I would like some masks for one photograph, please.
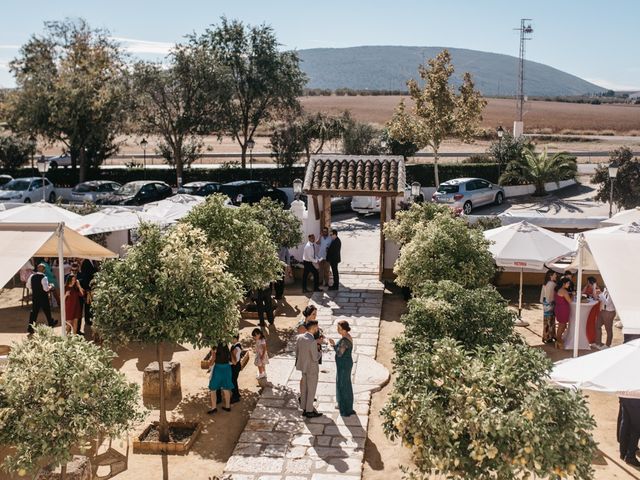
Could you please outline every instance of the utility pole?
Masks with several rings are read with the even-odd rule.
[[[514,137],[520,137],[523,133],[523,121],[525,94],[524,90],[525,82],[525,63],[526,41],[532,39],[531,35],[533,31],[531,24],[532,19],[522,18],[520,27],[513,30],[520,31],[519,63],[518,61],[518,79],[516,105],[516,122],[514,122]]]

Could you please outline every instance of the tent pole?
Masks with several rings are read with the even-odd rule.
[[[574,328],[574,335],[573,356],[574,358],[578,356],[578,350],[579,334],[581,319],[581,299],[583,263],[584,236],[581,233],[578,238],[578,246],[577,261],[578,265],[577,284],[575,295],[576,305],[576,316]]]
[[[62,330],[61,334],[64,338],[66,335],[66,319],[65,302],[64,267],[64,251],[63,247],[64,235],[64,229],[65,225],[62,221],[58,226],[58,255],[59,275],[60,305],[61,326]]]
[[[518,318],[521,320],[522,303],[523,291],[523,267],[521,267],[520,276],[519,300],[518,314]]]

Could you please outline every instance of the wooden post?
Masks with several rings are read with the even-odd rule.
[[[331,197],[328,195],[322,195],[322,215],[320,220],[321,222],[321,229],[326,228],[330,228],[331,224]]]
[[[383,276],[384,268],[384,252],[385,248],[384,227],[386,221],[387,209],[387,204],[389,197],[385,196],[381,198],[380,204],[381,208],[380,215],[380,246],[379,269],[379,280],[382,280]]]

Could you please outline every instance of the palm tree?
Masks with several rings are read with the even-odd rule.
[[[559,152],[550,156],[545,148],[543,152],[537,153],[531,148],[525,148],[522,155],[510,162],[499,180],[500,184],[533,184],[535,188],[534,196],[542,196],[547,194],[545,187],[545,183],[552,182],[558,183],[562,180],[573,178],[577,172],[577,165],[575,157],[570,156],[567,152]]]

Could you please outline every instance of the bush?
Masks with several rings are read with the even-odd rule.
[[[382,411],[385,433],[393,439],[400,438],[405,446],[410,448],[415,466],[414,478],[428,478],[441,474],[447,478],[484,480],[529,478],[532,473],[542,478],[559,479],[570,475],[576,478],[589,479],[593,477],[591,464],[596,445],[591,433],[595,425],[582,394],[552,387],[545,381],[552,365],[542,351],[523,345],[502,344],[469,352],[451,338],[436,341],[431,351],[415,350],[406,354],[396,366],[395,390]]]
[[[302,225],[300,220],[292,214],[291,210],[284,210],[278,202],[268,198],[264,198],[259,202],[252,205],[246,204],[242,204],[240,208],[242,214],[265,227],[272,241],[278,248],[283,247],[290,248],[299,245],[303,241],[302,232]]]
[[[394,267],[394,272],[397,276],[396,282],[402,286],[409,287],[416,291],[424,287],[429,281],[438,282],[444,280],[456,281],[466,288],[475,288],[486,285],[495,274],[494,261],[488,249],[488,243],[481,231],[469,228],[464,220],[437,214],[434,219],[421,228],[410,242],[402,247],[401,254]]]
[[[415,297],[409,301],[407,313],[402,316],[402,321],[405,325],[404,336],[395,341],[396,358],[401,361],[404,356],[417,348],[429,350],[435,341],[445,337],[452,338],[469,350],[483,346],[492,346],[502,342],[517,343],[519,338],[514,332],[515,312],[507,308],[507,303],[494,287],[489,285],[474,289],[466,288],[457,283],[446,280],[437,283],[429,282],[418,291],[414,291]]]
[[[453,216],[454,212],[450,208],[445,205],[429,202],[413,203],[408,210],[398,212],[395,219],[384,224],[384,233],[386,237],[402,246],[407,244],[414,238],[418,231],[424,229],[427,223],[431,221],[438,215]]]
[[[345,120],[342,142],[343,153],[349,155],[377,155],[382,152],[381,139],[381,131],[369,124],[355,121],[347,117]]]
[[[627,147],[622,147],[611,152],[610,163],[615,163],[618,167],[618,172],[614,182],[613,193],[613,202],[620,208],[629,209],[640,205],[640,160],[633,157],[632,151]],[[597,169],[590,183],[598,184],[597,200],[608,203],[610,199],[611,183],[608,172],[608,168],[609,164],[602,164]]]
[[[439,177],[441,183],[450,179],[473,177],[482,178],[493,183],[498,183],[498,167],[497,163],[449,164],[444,164],[440,163],[438,167]],[[427,164],[410,164],[406,166],[407,185],[417,180],[423,187],[435,186],[434,166],[432,162]]]
[[[0,136],[0,166],[4,169],[16,169],[24,165],[31,157],[35,152],[35,148],[26,138],[14,135],[9,135],[7,136]]]

